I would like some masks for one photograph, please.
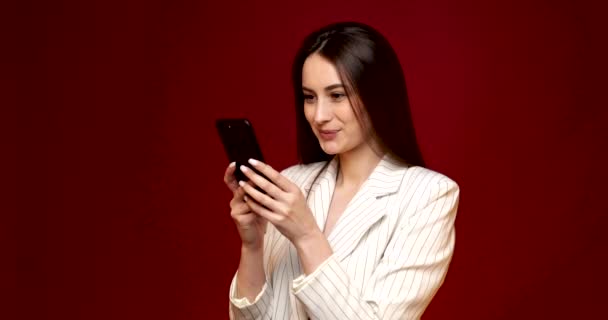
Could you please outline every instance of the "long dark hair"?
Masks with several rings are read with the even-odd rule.
[[[388,42],[378,31],[367,25],[356,22],[340,22],[323,27],[306,37],[297,53],[293,64],[292,77],[295,99],[298,154],[302,163],[306,164],[321,161],[331,160],[332,156],[325,153],[321,148],[318,141],[304,115],[304,96],[302,90],[302,70],[305,59],[316,52],[334,64],[341,78],[355,112],[363,128],[367,128],[372,137],[381,149],[405,164],[423,166],[425,165],[417,142],[413,125],[403,72],[397,56]],[[369,121],[362,121],[366,115]]]

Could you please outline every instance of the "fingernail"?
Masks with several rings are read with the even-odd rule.
[[[255,166],[259,164],[259,161],[258,161],[254,159],[249,159],[248,162],[253,165]]]
[[[229,165],[229,167],[235,167],[236,165],[236,163],[235,162],[231,162]]]
[[[241,187],[244,187],[245,186],[245,182],[244,181],[240,181],[238,182]]]
[[[243,196],[245,197],[243,198],[245,202],[248,201],[248,197],[247,196]]]
[[[249,170],[246,166],[242,165],[241,164],[240,169],[242,172],[247,172]]]

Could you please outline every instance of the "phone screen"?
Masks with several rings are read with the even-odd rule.
[[[261,150],[258,143],[251,123],[246,119],[218,119],[216,122],[216,127],[223,144],[226,153],[230,162],[236,162],[235,178],[239,181],[246,181],[249,179],[240,171],[240,165],[244,165],[252,169],[256,172],[261,175],[261,173],[249,165],[248,159],[252,158],[257,160],[264,161]]]

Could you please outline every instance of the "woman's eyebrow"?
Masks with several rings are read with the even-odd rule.
[[[344,87],[343,84],[333,84],[331,85],[326,87],[325,90],[325,91],[329,91],[337,88],[342,88]]]
[[[327,91],[334,90],[332,89],[338,88],[342,88],[345,86],[342,84],[333,84],[328,86],[323,90]],[[304,86],[302,86],[302,90],[314,92],[315,91]]]

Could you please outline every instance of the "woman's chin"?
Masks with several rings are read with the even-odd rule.
[[[335,155],[339,154],[341,150],[338,146],[330,144],[321,144],[321,148],[326,154],[331,155]]]

